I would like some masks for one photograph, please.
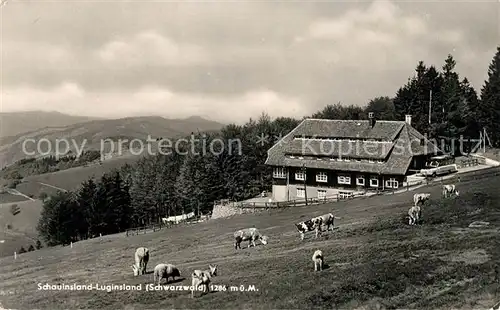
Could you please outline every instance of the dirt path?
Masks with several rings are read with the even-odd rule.
[[[7,192],[10,194],[24,197],[32,201],[34,201],[36,200],[22,193],[15,189],[7,189]]]
[[[48,184],[41,182],[37,182],[40,184],[44,186],[50,187],[55,189],[60,190],[64,192],[67,192],[67,190],[59,187]]]

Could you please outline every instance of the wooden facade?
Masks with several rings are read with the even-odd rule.
[[[324,170],[311,168],[306,168],[305,171],[306,178],[305,182],[306,186],[322,188],[336,188],[342,190],[382,190],[387,189],[387,184],[392,188],[397,186],[396,189],[402,187],[405,180],[405,175],[381,175],[361,172],[343,171]],[[273,177],[273,185],[296,185],[300,186],[304,184],[304,181],[295,177],[297,177],[296,173],[301,174],[303,168],[290,167],[286,168],[280,167],[273,167],[273,173],[275,168],[284,169],[288,174],[288,182],[286,177]],[[321,173],[326,174],[326,182],[317,180],[317,176]],[[399,182],[395,186],[391,186],[384,181],[392,180]],[[350,184],[345,184],[345,177],[350,177]],[[344,177],[344,183],[339,180],[339,177]],[[378,180],[377,184],[371,180],[373,179]]]

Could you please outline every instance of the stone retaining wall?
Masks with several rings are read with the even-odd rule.
[[[262,211],[261,208],[256,209],[251,207],[249,208],[241,207],[237,207],[231,204],[225,204],[221,205],[214,205],[214,206],[211,219],[223,218],[239,214],[243,214],[259,212]]]

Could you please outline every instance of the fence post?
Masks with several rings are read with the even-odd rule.
[[[71,241],[70,243],[70,248],[74,247],[73,246],[73,243]]]
[[[16,261],[17,257],[17,252],[14,252],[14,258]]]

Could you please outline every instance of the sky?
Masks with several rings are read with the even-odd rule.
[[[310,1],[142,1],[68,0],[62,1],[8,0],[1,8],[1,112],[34,110],[57,111],[68,114],[115,118],[139,115],[152,115],[179,118],[195,115],[222,122],[242,123],[265,112],[274,118],[280,116],[300,117],[312,114],[329,104],[364,105],[376,96],[392,96],[412,76],[419,60],[441,68],[447,55],[451,53],[457,62],[456,69],[461,78],[467,77],[479,93],[486,77],[488,66],[500,41],[500,1],[376,1],[372,2]]]

